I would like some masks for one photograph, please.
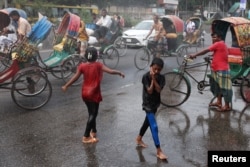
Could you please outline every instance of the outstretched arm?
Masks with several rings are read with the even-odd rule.
[[[126,76],[121,72],[117,70],[111,69],[104,65],[103,66],[102,70],[107,73],[115,75],[119,75],[123,78]]]
[[[211,51],[207,48],[208,49],[205,49],[201,51],[194,54],[190,54],[189,57],[192,58],[192,59],[197,57],[198,56],[203,55]]]
[[[68,88],[70,86],[79,78],[81,74],[79,70],[77,68],[77,71],[75,75],[63,86],[62,85],[62,90],[65,92]]]

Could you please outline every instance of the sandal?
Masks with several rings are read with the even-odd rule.
[[[209,107],[216,107],[221,108],[222,105],[220,103],[216,102],[215,103],[211,103],[210,102]]]
[[[97,138],[92,138],[92,137],[88,139],[84,139],[83,137],[82,142],[86,144],[91,143],[95,143],[99,141]]]

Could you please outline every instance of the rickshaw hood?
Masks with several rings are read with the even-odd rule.
[[[227,17],[220,20],[225,21],[235,25],[243,24],[247,23],[250,23],[250,20],[247,19],[242,17]]]
[[[0,30],[1,30],[5,27],[7,27],[10,23],[10,18],[7,11],[3,10],[0,10],[0,21],[1,19],[0,24]]]
[[[173,24],[175,28],[177,34],[178,33],[183,33],[184,29],[184,21],[177,16],[175,15],[164,15],[166,16],[161,16],[161,20],[164,21],[164,19],[170,20]]]
[[[228,17],[218,20],[214,20],[212,23],[212,32],[219,31],[222,33],[222,39],[225,40],[227,31],[230,27],[231,32],[236,34],[235,35],[236,39],[239,47],[244,47],[242,46],[250,45],[250,20],[246,19],[242,17]]]

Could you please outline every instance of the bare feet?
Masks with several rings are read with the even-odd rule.
[[[86,144],[89,143],[95,143],[99,141],[99,139],[90,137],[83,137],[82,140],[82,142]]]
[[[209,106],[212,107],[216,107],[221,108],[222,105],[221,102],[217,102],[213,103],[210,103]]]
[[[162,160],[167,160],[168,157],[160,150],[161,151],[157,151],[157,158],[158,158]]]
[[[231,111],[233,109],[229,106],[225,105],[226,106],[221,107],[219,111],[224,112]]]
[[[93,138],[96,138],[96,133],[94,132],[90,132],[90,136]]]
[[[136,140],[137,147],[138,146],[146,148],[148,146],[142,141],[141,137],[137,137]]]

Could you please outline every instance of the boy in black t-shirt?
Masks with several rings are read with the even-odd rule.
[[[146,147],[148,146],[142,141],[142,138],[146,131],[149,126],[150,128],[155,145],[157,150],[157,154],[156,155],[159,159],[163,160],[167,160],[167,156],[162,152],[158,135],[158,128],[155,117],[155,113],[156,113],[161,101],[160,97],[160,93],[163,88],[165,84],[165,77],[162,75],[160,73],[164,65],[163,59],[155,57],[153,60],[150,67],[150,71],[143,75],[142,81],[143,87],[143,103],[142,105],[143,109],[146,113],[146,117],[143,124],[141,128],[138,136],[136,139],[137,146]]]

